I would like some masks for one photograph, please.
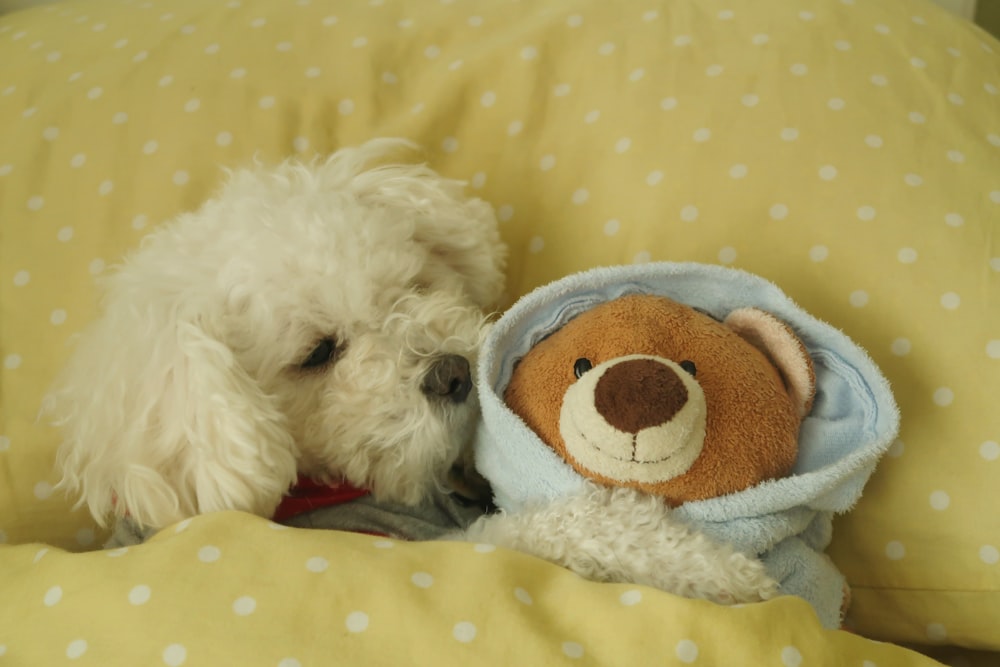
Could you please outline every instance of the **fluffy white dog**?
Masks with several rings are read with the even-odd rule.
[[[381,138],[338,152],[324,162],[234,171],[217,196],[150,235],[106,281],[101,315],[82,336],[46,406],[65,433],[57,458],[62,488],[77,496],[102,526],[113,516],[153,530],[197,514],[220,510],[241,510],[269,518],[298,476],[349,484],[369,491],[377,502],[415,505],[439,488],[475,426],[478,410],[470,379],[484,327],[484,309],[494,305],[502,290],[505,253],[490,205],[464,195],[462,183],[443,178],[424,165],[384,163],[390,153],[409,143]]]

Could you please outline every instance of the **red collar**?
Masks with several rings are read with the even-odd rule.
[[[301,513],[324,507],[346,503],[367,495],[368,491],[353,486],[345,481],[338,484],[330,485],[318,483],[306,477],[300,476],[295,484],[283,498],[271,519],[279,522]]]

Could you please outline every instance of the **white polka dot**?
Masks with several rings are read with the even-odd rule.
[[[538,57],[538,49],[532,46],[526,46],[521,49],[520,53],[520,57],[525,60],[532,60]]]
[[[218,561],[221,556],[221,550],[217,547],[211,545],[207,545],[200,548],[198,552],[198,558],[201,562],[210,563]]]
[[[469,643],[475,639],[477,632],[476,626],[472,623],[463,621],[456,624],[453,628],[452,635],[458,641],[464,643]]]
[[[744,164],[735,164],[729,168],[729,176],[734,179],[741,179],[747,176],[748,172],[748,167]]]
[[[145,143],[142,150],[144,154],[149,155],[155,153],[158,149],[158,142],[154,140],[150,140]]]
[[[956,163],[963,163],[965,160],[965,155],[961,151],[953,150],[949,150],[946,154],[949,161]]]
[[[13,169],[13,166],[9,164],[0,165],[0,177],[5,176],[11,173]]]
[[[61,325],[66,322],[67,315],[66,311],[62,309],[54,309],[50,314],[50,323],[57,326]]]
[[[94,87],[89,89],[87,93],[87,97],[91,100],[95,100],[99,98],[103,93],[103,89],[100,87]]]
[[[172,179],[173,183],[178,186],[182,186],[188,183],[190,179],[189,173],[183,170],[178,170],[173,174]]]
[[[631,138],[624,137],[617,140],[614,147],[615,152],[620,154],[624,153],[630,149],[631,145]]]
[[[992,145],[996,147],[1000,148],[1000,135],[992,133],[987,134],[987,141]]]
[[[833,43],[836,50],[843,51],[848,51],[852,49],[852,45],[849,41],[843,40],[838,40]]]
[[[612,54],[616,49],[616,45],[612,42],[606,42],[601,44],[598,48],[598,54],[606,56]]]
[[[911,342],[906,338],[896,338],[891,345],[891,352],[897,356],[904,356],[910,353],[911,349]]]
[[[213,55],[217,53],[221,50],[221,46],[217,43],[211,43],[204,48],[203,52],[208,55]]]
[[[631,71],[628,77],[630,81],[635,82],[639,81],[643,78],[645,74],[645,70],[642,68],[638,68]]]
[[[812,262],[821,262],[826,260],[829,255],[829,251],[827,247],[823,245],[816,245],[809,249],[809,257]]]
[[[533,600],[531,595],[524,589],[520,587],[514,588],[514,595],[517,600],[522,603],[529,606],[533,604]]]
[[[800,651],[796,648],[792,646],[786,646],[781,651],[781,656],[782,664],[786,667],[799,667],[802,663],[803,658]]]
[[[870,82],[874,85],[881,87],[888,85],[888,79],[883,75],[877,74],[870,77]]]
[[[496,93],[492,91],[488,91],[483,93],[480,99],[481,105],[485,107],[492,107],[496,103],[497,97]]]
[[[724,71],[724,67],[719,64],[714,64],[706,68],[705,72],[706,76],[712,77],[716,77],[721,75]]]
[[[643,250],[636,253],[633,257],[632,262],[635,264],[642,264],[647,263],[651,261],[651,254],[648,250]]]
[[[522,131],[523,127],[523,123],[520,121],[512,121],[507,128],[507,134],[510,136],[514,136],[518,134]]]
[[[292,50],[293,46],[291,42],[286,41],[282,41],[275,44],[275,49],[280,52],[288,52]]]
[[[40,196],[34,196],[29,198],[27,202],[27,208],[32,211],[38,211],[43,207],[44,203],[44,199]]]
[[[360,48],[364,48],[368,43],[368,38],[364,36],[360,36],[355,38],[352,42],[352,47],[357,49]],[[435,47],[431,46],[433,47],[428,47],[428,51],[424,51],[428,58],[436,57],[437,54],[432,55],[428,52],[432,49],[436,49],[439,47]]]
[[[228,146],[232,143],[233,135],[227,131],[223,131],[217,135],[215,140],[217,144],[222,147]]]
[[[483,17],[476,15],[470,16],[467,20],[467,24],[472,27],[478,27],[482,26],[484,21]]]
[[[434,579],[431,574],[424,572],[416,572],[411,577],[411,582],[417,587],[425,589],[429,588],[434,584]]]
[[[696,661],[699,653],[698,645],[693,641],[689,639],[683,639],[675,646],[675,654],[682,663],[689,664]]]
[[[444,152],[449,153],[453,153],[457,151],[459,147],[459,142],[457,138],[453,137],[446,137],[442,142],[441,147]]]
[[[290,657],[286,657],[279,661],[277,667],[302,667],[302,663],[298,660]]]
[[[100,183],[98,191],[101,196],[106,196],[112,192],[114,188],[114,184],[112,180],[106,179]]]
[[[440,47],[436,45],[431,45],[426,47],[424,51],[424,56],[429,59],[435,59],[440,55],[441,51]]]
[[[961,301],[960,296],[954,292],[947,292],[941,296],[940,301],[941,306],[949,310],[954,310],[960,307]]]
[[[908,114],[908,118],[912,123],[917,124],[924,124],[926,121],[926,116],[919,112],[913,111]]]
[[[918,187],[923,184],[923,179],[920,175],[913,173],[909,173],[904,176],[904,181],[908,186],[913,187]]]
[[[585,652],[584,648],[581,644],[574,642],[564,642],[562,645],[562,652],[568,657],[572,659],[577,659],[582,658]]]
[[[187,101],[184,105],[184,111],[190,113],[197,111],[200,107],[200,99],[196,98],[192,98]]]
[[[262,18],[256,18],[250,22],[250,27],[258,28],[263,26],[267,23],[266,19]]]
[[[306,137],[300,136],[293,139],[293,147],[295,151],[301,153],[305,152],[309,149],[310,143],[309,139]]]
[[[497,215],[498,219],[502,222],[506,222],[512,218],[514,214],[514,210],[512,205],[508,204],[505,204],[498,207],[497,211]]]
[[[186,662],[187,650],[182,644],[169,644],[163,651],[161,656],[163,663],[169,667],[178,667]]]
[[[53,490],[53,485],[46,481],[40,481],[33,486],[33,495],[39,500],[45,500],[52,496]]]
[[[675,97],[666,97],[661,100],[660,105],[660,109],[667,111],[675,109],[679,103]]]
[[[832,110],[837,111],[843,110],[846,106],[846,102],[841,98],[830,98],[827,103],[827,107]]]
[[[982,562],[988,565],[993,565],[1000,562],[1000,551],[994,545],[983,545],[979,551],[979,557]]]
[[[128,114],[124,112],[118,112],[113,115],[112,120],[113,124],[119,125],[127,123],[128,119]]]
[[[655,170],[647,174],[645,181],[649,186],[654,186],[660,183],[664,176],[663,172],[659,170]]]
[[[949,495],[947,492],[940,490],[936,490],[930,494],[929,499],[930,506],[935,510],[942,511],[949,507],[951,500]]]
[[[556,85],[553,89],[553,95],[560,97],[564,97],[568,95],[571,91],[571,85],[567,83],[561,83]]]
[[[65,653],[66,657],[72,659],[76,659],[82,656],[86,651],[88,647],[86,640],[81,639],[77,639],[70,642],[67,647]]]
[[[18,354],[12,353],[7,355],[4,359],[4,367],[9,370],[14,370],[20,367],[22,362],[22,357]]]
[[[769,43],[769,35],[760,33],[754,35],[751,39],[752,44],[760,46]]]
[[[943,641],[947,638],[948,634],[944,624],[934,622],[927,625],[926,630],[926,635],[929,640],[938,642]]]
[[[681,209],[680,214],[681,219],[686,222],[693,222],[697,220],[699,216],[699,209],[693,205],[687,205]]]
[[[619,232],[620,228],[620,221],[616,219],[611,219],[606,221],[603,227],[603,231],[605,235],[610,236],[614,236]]]
[[[0,435],[0,451],[6,451],[10,449],[11,442],[9,436]]]
[[[585,203],[589,200],[589,191],[584,188],[578,188],[572,195],[571,199],[573,204],[577,205],[581,205]]]
[[[659,16],[659,12],[655,10],[649,10],[644,12],[641,19],[645,22],[651,22],[656,20]]]
[[[316,78],[320,76],[322,72],[321,68],[314,66],[310,66],[304,71],[304,75],[308,78]],[[389,81],[387,78],[388,72],[384,72],[381,79],[387,83],[395,83],[395,80]]]
[[[955,227],[959,227],[964,224],[964,220],[963,216],[957,213],[952,212],[945,215],[945,222],[948,226]]]
[[[946,50],[947,53],[953,57],[957,58],[963,56],[960,50],[954,47],[948,47]]]
[[[887,26],[883,24],[877,24],[874,28],[875,31],[881,34],[886,35],[890,33],[891,29]]]
[[[680,47],[689,45],[693,43],[693,38],[689,35],[679,35],[674,38],[673,43],[676,46]]]
[[[878,148],[882,147],[883,143],[883,139],[878,135],[867,135],[864,140],[867,145],[872,148]]]
[[[28,271],[21,270],[23,271],[19,271],[14,275],[13,282],[15,286],[23,286],[27,285],[30,281],[30,275]]]
[[[830,165],[826,165],[821,167],[818,173],[821,180],[828,181],[832,181],[837,177],[838,171],[834,166]]]
[[[897,260],[901,263],[907,264],[914,263],[918,258],[918,254],[915,249],[908,247],[903,247],[897,253]]]
[[[984,460],[993,461],[1000,459],[1000,443],[993,441],[984,441],[979,448],[979,454]]]
[[[789,128],[783,128],[780,132],[780,138],[785,141],[794,141],[798,139],[799,135],[799,130],[795,128],[787,127]]]
[[[633,606],[642,601],[642,595],[641,591],[632,589],[624,592],[619,597],[619,602],[625,606]]]
[[[60,229],[57,234],[57,239],[61,242],[67,242],[73,238],[74,232],[72,227],[67,226]]]
[[[808,72],[808,65],[801,63],[795,63],[790,67],[790,71],[793,75],[800,76],[805,76]]]
[[[1000,339],[993,339],[988,341],[985,347],[986,354],[989,358],[994,359],[1000,359]]]
[[[323,18],[321,24],[328,27],[337,24],[339,20],[337,16],[333,15],[330,15]]]
[[[406,29],[411,28],[415,23],[413,19],[401,19],[397,24],[398,28]]]
[[[42,133],[43,138],[48,141],[53,141],[58,138],[60,132],[58,127],[51,126],[45,128]]]
[[[694,132],[692,136],[693,140],[700,143],[708,141],[711,137],[712,134],[710,129],[706,128],[700,128]]]
[[[719,262],[723,264],[731,264],[737,259],[737,253],[736,249],[730,246],[727,246],[720,249],[717,255]]]
[[[32,107],[25,109],[22,113],[22,118],[28,118],[32,116],[37,112],[37,108]]]
[[[952,404],[954,400],[954,394],[953,390],[947,387],[939,387],[933,393],[933,400],[935,404],[942,407],[946,407]]]
[[[866,306],[869,301],[869,296],[867,292],[863,290],[855,290],[849,296],[849,302],[853,307],[858,308]]]
[[[394,548],[395,544],[392,540],[384,539],[377,539],[372,542],[373,546],[378,549],[390,549]]]
[[[246,76],[247,72],[245,68],[239,67],[234,69],[230,72],[229,76],[234,79],[240,79]]]
[[[995,96],[1000,94],[1000,89],[995,85],[988,82],[983,85],[984,90],[989,94]]]
[[[905,444],[901,439],[896,439],[892,444],[886,451],[887,456],[894,458],[900,458],[904,454],[905,450]]]
[[[329,563],[327,559],[318,556],[309,558],[306,562],[306,569],[311,572],[316,573],[321,573],[327,570],[329,566]]]
[[[528,248],[529,252],[533,254],[537,254],[541,252],[545,247],[545,243],[543,238],[539,236],[535,236],[530,240]]]
[[[779,203],[771,206],[769,210],[769,216],[774,220],[782,220],[786,219],[789,213],[788,205]]]
[[[57,604],[61,601],[64,592],[60,586],[54,586],[47,590],[43,598],[43,601],[46,606],[53,606]]]
[[[963,105],[965,101],[963,97],[956,93],[952,92],[947,95],[948,101],[954,105]]]
[[[276,100],[274,96],[262,96],[258,101],[258,107],[263,110],[270,109],[274,107],[276,103]]]
[[[492,544],[484,543],[479,543],[474,546],[474,552],[482,554],[492,553],[496,551],[496,546]]]
[[[989,197],[992,202],[996,204],[1000,204],[1000,190],[994,190],[990,192]]]
[[[478,189],[483,187],[485,184],[487,179],[487,175],[483,172],[476,172],[471,179],[471,183],[473,187]]]
[[[256,608],[256,600],[249,596],[243,596],[233,601],[232,609],[234,613],[240,616],[247,616],[253,613]]]
[[[151,588],[147,585],[137,585],[130,590],[128,594],[128,599],[131,605],[142,605],[148,602],[151,596]]]
[[[911,57],[910,60],[910,64],[914,67],[920,69],[926,68],[927,64],[924,60],[918,57]]]

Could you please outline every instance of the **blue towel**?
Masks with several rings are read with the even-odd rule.
[[[762,558],[784,593],[802,596],[812,604],[825,627],[839,627],[844,579],[823,552],[830,540],[832,516],[852,509],[881,456],[896,438],[900,416],[888,383],[870,357],[843,333],[803,311],[770,281],[740,270],[698,263],[652,263],[599,268],[576,274],[538,288],[515,303],[494,326],[485,341],[478,368],[478,390],[483,416],[476,435],[476,465],[493,486],[497,506],[511,512],[578,491],[585,481],[502,402],[515,362],[540,340],[577,315],[598,304],[630,293],[657,294],[704,310],[720,320],[737,307],[755,306],[774,314],[793,328],[813,357],[818,390],[812,409],[801,424],[798,457],[791,475],[722,497],[685,503],[676,509],[676,515],[714,538],[728,542],[742,552]]]

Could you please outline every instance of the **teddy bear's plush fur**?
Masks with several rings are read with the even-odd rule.
[[[526,510],[481,519],[469,529],[470,536],[544,557],[595,580],[639,582],[678,594],[729,603],[767,599],[777,593],[778,586],[758,560],[711,539],[675,518],[671,508],[683,503],[735,492],[789,472],[796,459],[799,424],[813,401],[815,379],[809,353],[788,326],[761,309],[737,308],[721,322],[692,308],[658,295],[634,294],[607,301],[582,313],[536,344],[517,362],[503,397],[509,407],[550,447],[589,482],[580,493],[529,506]]]
[[[389,157],[408,142],[384,139],[341,150],[323,161],[236,170],[215,197],[152,233],[105,281],[101,313],[80,338],[46,406],[65,434],[58,456],[62,488],[75,495],[100,524],[121,516],[149,530],[198,514],[229,509],[270,516],[298,475],[365,488],[378,500],[414,505],[442,483],[461,446],[469,441],[478,413],[470,378],[484,330],[484,313],[501,295],[505,254],[491,206],[464,194],[462,183],[441,177],[425,165],[390,162]]]

